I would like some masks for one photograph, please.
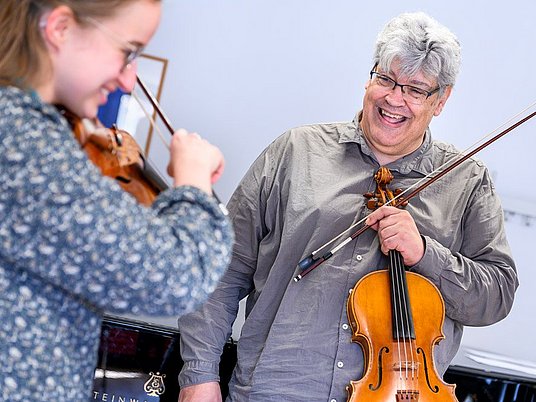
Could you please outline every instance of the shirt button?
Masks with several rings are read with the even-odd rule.
[[[363,258],[362,255],[357,255],[356,258],[357,261],[362,261]]]
[[[349,329],[349,325],[345,323],[342,325],[342,327],[344,330],[348,330]]]
[[[331,399],[330,402],[337,402],[337,400],[335,399]]]
[[[338,368],[342,368],[344,365],[345,364],[341,361],[339,361],[338,363],[337,361],[337,366]]]

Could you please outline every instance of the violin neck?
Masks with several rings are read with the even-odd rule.
[[[162,192],[170,187],[169,183],[166,180],[155,165],[151,161],[144,158],[144,173],[153,183],[157,187],[160,192]]]
[[[403,262],[403,258],[399,251],[395,250],[389,250],[389,257],[390,261],[389,268],[389,272],[391,295],[393,340],[406,340],[415,339],[415,334],[414,325],[407,284],[406,275],[406,268]]]

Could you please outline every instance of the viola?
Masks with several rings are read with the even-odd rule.
[[[441,330],[445,315],[444,302],[440,293],[433,283],[420,274],[406,271],[401,253],[395,250],[389,250],[389,265],[387,269],[373,272],[363,277],[354,287],[347,302],[347,311],[349,322],[352,328],[352,341],[358,343],[364,351],[365,374],[361,380],[352,382],[347,386],[348,402],[361,401],[391,401],[450,402],[457,401],[454,391],[455,386],[444,383],[435,370],[432,348],[445,338]],[[398,203],[393,201],[400,190],[392,191],[386,186],[394,179],[391,173],[386,167],[381,167],[375,175],[377,186],[376,193],[366,193],[368,209],[375,209],[389,203],[394,206],[402,207],[407,201],[398,199]]]

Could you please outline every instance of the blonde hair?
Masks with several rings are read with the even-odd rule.
[[[80,23],[83,17],[102,18],[109,18],[119,9],[129,4],[140,0],[6,0],[2,0],[2,5],[0,9],[0,32],[2,32],[2,39],[0,43],[0,85],[12,85],[24,88],[32,87],[41,82],[46,77],[50,67],[50,62],[45,44],[41,34],[40,19],[46,11],[62,5],[68,6],[72,10],[75,17]],[[161,0],[151,0],[156,2]]]

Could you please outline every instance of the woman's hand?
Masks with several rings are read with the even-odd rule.
[[[170,161],[167,168],[168,174],[174,178],[174,186],[187,185],[191,185],[199,188],[209,194],[212,194],[212,185],[221,177],[224,167],[224,159],[220,150],[206,140],[201,138],[197,133],[189,133],[183,129],[179,129],[173,134],[170,146]]]

